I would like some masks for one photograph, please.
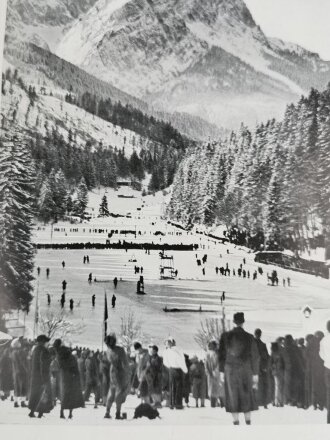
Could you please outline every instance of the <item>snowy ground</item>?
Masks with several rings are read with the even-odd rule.
[[[170,334],[176,338],[179,345],[189,353],[201,351],[194,338],[204,318],[220,316],[223,312],[219,296],[225,291],[224,313],[231,322],[233,313],[244,310],[246,317],[246,329],[252,332],[258,327],[262,328],[264,340],[269,343],[279,336],[290,333],[295,337],[305,336],[309,332],[325,328],[325,323],[330,317],[329,280],[277,268],[280,282],[278,287],[268,286],[266,274],[271,272],[275,267],[254,263],[254,254],[230,244],[222,244],[194,231],[188,233],[169,225],[161,218],[162,208],[168,197],[158,193],[154,196],[141,197],[141,194],[128,188],[119,188],[119,191],[107,190],[110,211],[126,215],[130,213],[131,218],[92,219],[90,223],[71,225],[67,223],[53,225],[53,233],[50,226],[42,227],[35,232],[35,241],[40,243],[87,242],[105,242],[111,229],[136,230],[138,234],[136,238],[132,235],[116,234],[111,238],[111,242],[122,240],[141,242],[199,244],[198,251],[172,251],[167,254],[174,256],[174,265],[178,272],[177,280],[160,280],[160,262],[159,251],[151,251],[150,256],[142,250],[129,251],[112,249],[104,250],[39,250],[36,257],[35,268],[41,267],[40,277],[35,273],[35,292],[39,292],[40,313],[44,315],[47,311],[47,292],[51,295],[51,312],[59,313],[63,279],[67,281],[66,305],[65,309],[69,319],[76,323],[84,324],[83,333],[71,337],[71,343],[100,348],[101,344],[104,301],[104,293],[107,293],[109,305],[109,328],[118,331],[122,317],[131,310],[141,322],[144,335],[143,342],[148,344],[151,340],[162,348],[164,339]],[[134,265],[144,267],[145,296],[136,296],[136,284],[140,274],[134,274]],[[213,311],[200,313],[166,313],[162,310],[166,306],[170,308],[199,309]],[[97,212],[104,189],[90,193],[89,204]],[[216,274],[215,268],[228,264],[230,269],[236,269],[236,276],[227,277]],[[32,335],[35,300],[25,321],[28,327],[27,334]],[[246,258],[245,270],[250,271],[251,279],[237,277],[237,269],[243,262]],[[115,310],[111,308],[111,298],[114,291],[113,280],[115,276],[120,280],[116,292],[117,301]],[[208,257],[204,276],[196,261],[196,253],[199,259],[206,253]],[[307,304],[313,309],[312,316],[308,319],[303,316],[302,310]],[[252,274],[261,265],[265,273],[253,282]],[[90,273],[100,282],[89,284],[87,280]],[[74,301],[75,307],[72,314],[68,308],[71,297]],[[91,300],[92,294],[96,294],[96,307],[92,308]],[[90,264],[83,264],[83,257],[88,254],[90,258]],[[135,196],[133,198],[119,198],[118,194]],[[46,279],[46,267],[50,268],[50,278]],[[156,231],[162,231],[166,236],[154,235]],[[63,259],[67,263],[64,270],[61,265]],[[291,286],[286,285],[288,276],[291,281]]]
[[[63,420],[59,418],[59,405],[52,412],[41,419],[30,419],[28,416],[28,409],[20,408],[14,408],[11,401],[0,402],[0,424],[7,423],[12,423],[16,425],[26,424],[36,426],[47,426],[52,425],[69,427],[81,425],[119,427],[127,426],[137,428],[142,426],[149,427],[156,426],[160,427],[169,426],[187,426],[193,424],[203,425],[206,427],[211,425],[218,426],[228,426],[232,425],[231,415],[221,408],[210,408],[210,402],[206,400],[206,408],[195,408],[193,399],[190,399],[190,408],[185,408],[181,411],[164,408],[160,409],[161,419],[156,419],[151,421],[145,418],[133,421],[134,409],[140,402],[136,396],[128,396],[126,403],[123,406],[123,412],[127,412],[127,421],[120,421],[104,419],[104,409],[101,405],[98,409],[93,409],[92,398],[84,409],[78,409],[74,411],[72,420]],[[326,418],[326,412],[298,409],[293,407],[277,408],[270,406],[268,410],[262,408],[252,414],[252,422],[256,425],[281,425],[312,424],[316,425],[321,424],[325,424]],[[114,417],[115,408],[113,408],[112,415]]]

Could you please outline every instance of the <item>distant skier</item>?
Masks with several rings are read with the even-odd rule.
[[[114,286],[115,290],[117,288],[118,280],[116,276],[113,281]]]
[[[91,263],[90,262],[89,256],[87,254],[86,259],[87,264]]]
[[[88,281],[90,285],[92,282],[92,273],[90,273],[88,277]]]
[[[47,293],[47,303],[49,307],[51,303],[51,297],[49,293]]]
[[[141,265],[140,270],[140,272],[143,273],[143,267]]]
[[[66,280],[63,280],[62,285],[63,292],[64,291],[66,291],[67,284]]]
[[[37,269],[37,273],[39,277],[41,269],[39,266],[38,266]]]
[[[202,271],[202,272],[205,277],[205,268],[203,266]]]
[[[94,293],[92,296],[92,306],[94,309],[95,305],[95,299],[96,297]]]
[[[74,300],[72,299],[71,298],[69,302],[70,304],[70,310],[73,311],[74,305]]]
[[[243,259],[243,263],[245,266],[246,262],[246,259],[244,257]]]
[[[49,278],[50,270],[49,268],[46,268],[46,274],[47,280]]]
[[[112,302],[112,308],[115,308],[116,304],[116,296],[113,294],[111,302]]]
[[[283,287],[285,287],[286,283],[286,281],[284,277],[283,279]]]
[[[226,298],[225,294],[225,291],[223,291],[222,295],[222,299],[224,302]]]
[[[62,263],[62,267],[64,270],[65,266],[65,261],[63,259]]]
[[[291,280],[289,276],[287,279],[288,288],[289,287],[291,286]]]
[[[84,256],[83,259],[83,264],[87,263],[86,262],[86,256]]]

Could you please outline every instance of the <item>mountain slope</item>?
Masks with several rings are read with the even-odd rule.
[[[30,19],[27,14],[27,7],[22,14],[22,0],[9,0],[7,28],[7,35],[11,40],[23,36],[41,46],[44,42],[59,56],[103,80],[165,112],[182,112],[205,118],[219,126],[235,127],[242,121],[249,123],[281,115],[287,103],[294,101],[310,87],[323,88],[330,78],[330,63],[322,61],[319,56],[295,45],[268,38],[256,23],[243,0],[145,0],[45,0],[43,7],[35,0],[27,0],[31,6]],[[56,10],[56,19],[53,23],[49,18]],[[27,21],[34,25],[27,28]],[[77,9],[72,12],[73,4]]]
[[[287,102],[295,99],[311,86],[323,87],[329,79],[329,63],[324,62],[316,55],[304,50],[288,49],[267,38],[255,21],[242,0],[206,0],[202,2],[195,0],[139,0],[135,1],[115,0],[110,2],[99,0],[81,20],[77,20],[61,41],[56,50],[57,54],[112,83],[121,89],[170,111],[177,110],[205,116],[217,124],[236,125],[242,120],[252,122],[257,119],[280,115]]]

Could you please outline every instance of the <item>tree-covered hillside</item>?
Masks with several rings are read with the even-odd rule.
[[[329,237],[330,227],[330,84],[327,89],[321,93],[313,88],[308,97],[302,97],[297,104],[288,106],[283,120],[279,122],[272,120],[257,126],[253,132],[243,126],[220,143],[209,143],[201,149],[196,147],[189,149],[175,177],[172,196],[167,212],[171,218],[184,224],[201,223],[208,225],[224,223],[234,238],[240,237],[240,242],[260,249],[266,244],[267,248],[290,248],[295,250],[307,248],[319,239],[324,246],[324,237]]]

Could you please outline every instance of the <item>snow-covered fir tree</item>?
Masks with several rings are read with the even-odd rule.
[[[108,203],[106,195],[104,194],[102,198],[101,203],[99,207],[99,217],[106,217],[110,216],[110,215],[108,207]]]
[[[16,137],[3,141],[0,145],[0,261],[0,304],[2,309],[19,309],[28,310],[32,295],[32,287],[34,258],[34,247],[31,240],[34,213],[36,204],[35,195],[35,170],[28,147],[21,139]]]

